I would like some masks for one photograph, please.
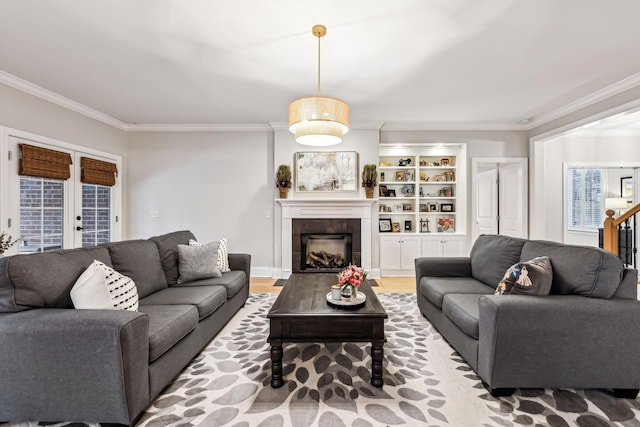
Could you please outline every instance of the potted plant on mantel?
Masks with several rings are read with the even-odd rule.
[[[276,186],[279,190],[281,200],[282,199],[286,199],[288,195],[288,191],[291,186],[291,179],[292,175],[290,166],[282,164],[278,168],[276,175]]]
[[[362,186],[365,188],[366,198],[373,198],[373,190],[377,183],[377,172],[375,164],[366,164],[363,166],[362,177]]]

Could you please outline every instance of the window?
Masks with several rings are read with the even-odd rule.
[[[21,238],[20,253],[42,252],[55,249],[63,248],[64,224],[64,180],[31,177],[23,176],[20,180],[20,234]]]
[[[583,168],[569,167],[567,170],[567,225],[569,230],[576,231],[595,231],[603,225],[603,201],[602,196],[603,170],[598,168]]]
[[[111,206],[111,189],[107,186],[88,184],[82,184],[82,247],[94,246],[100,244],[110,242]]]

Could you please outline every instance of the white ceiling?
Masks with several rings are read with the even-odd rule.
[[[517,126],[525,118],[531,123],[622,81],[640,83],[640,0],[365,0],[233,0],[0,0],[0,70],[126,123],[159,124],[264,124],[287,121],[287,103],[298,97],[316,94],[317,41],[310,29],[316,23],[327,25],[328,35],[322,39],[322,94],[341,98],[351,105],[351,122],[483,123],[489,125]]]

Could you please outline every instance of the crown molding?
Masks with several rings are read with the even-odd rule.
[[[527,124],[527,131],[547,123],[599,102],[640,85],[640,73],[638,73],[597,91],[596,91],[584,97],[549,112],[533,118]]]
[[[113,117],[93,109],[56,93],[50,91],[20,78],[0,70],[0,83],[60,106],[98,121],[122,130],[126,130],[127,124]]]
[[[528,130],[528,126],[524,124],[499,122],[450,122],[444,121],[440,122],[434,121],[386,121],[381,130],[384,131],[524,131]]]
[[[607,130],[589,129],[577,129],[571,131],[571,137],[578,137],[595,138],[599,137],[616,138],[635,138],[640,137],[640,129],[611,129]]]
[[[267,124],[131,124],[126,126],[125,130],[135,132],[220,132],[251,131],[272,131],[272,127]]]

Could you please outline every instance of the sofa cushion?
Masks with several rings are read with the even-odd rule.
[[[437,308],[442,310],[444,296],[450,293],[460,293],[485,295],[494,293],[494,289],[473,278],[459,277],[430,277],[426,276],[421,278],[419,285],[421,294]]]
[[[521,251],[525,240],[501,235],[481,235],[474,243],[470,254],[472,274],[473,277],[494,288],[503,276],[505,271],[511,266],[521,260]]]
[[[51,251],[51,252],[12,256],[0,258],[0,312],[14,312],[34,308],[73,308],[70,291],[78,278],[94,260],[98,260],[111,267],[110,253],[105,246],[87,248]]]
[[[189,333],[194,330],[198,323],[198,312],[195,306],[191,305],[141,305],[138,311],[149,315],[149,362],[152,362],[163,354]]]
[[[553,280],[550,293],[564,295],[571,294],[601,298],[611,298],[616,291],[621,282],[624,269],[624,265],[615,255],[594,247],[577,246],[545,241],[528,241],[523,245],[521,259],[529,259],[540,256],[548,256],[553,266]]]
[[[154,242],[158,248],[162,266],[168,284],[171,285],[176,284],[179,276],[178,263],[178,255],[177,244],[188,244],[191,239],[195,240],[195,236],[189,231],[178,231],[150,238],[150,240]]]
[[[200,320],[208,316],[225,303],[227,299],[226,294],[226,289],[222,286],[199,286],[197,287],[171,287],[157,292],[140,300],[140,306],[153,305],[192,305],[196,307],[198,312],[198,319]]]
[[[529,261],[516,263],[507,270],[503,278],[498,285],[495,293],[499,295],[515,294],[530,295],[548,295],[550,291],[553,277],[552,267],[548,257],[545,256],[541,257],[537,257]]]
[[[221,272],[217,265],[219,242],[213,242],[202,245],[182,245],[178,245],[179,270],[178,284],[189,281],[222,276]]]
[[[76,309],[109,309],[137,311],[138,305],[138,296],[136,286],[132,279],[121,274],[99,261],[94,261],[77,280],[70,293],[73,304]]]
[[[442,312],[465,333],[475,339],[479,339],[479,313],[478,302],[482,294],[448,294],[444,296]]]
[[[218,241],[214,242],[219,244],[217,255],[217,268],[223,273],[231,271],[229,263],[228,243],[226,238],[223,238]],[[194,239],[189,240],[189,245],[194,246],[202,246],[202,244]]]
[[[245,272],[241,270],[234,270],[227,273],[225,273],[220,277],[205,279],[182,283],[180,286],[199,286],[208,285],[223,286],[226,290],[228,299],[232,297],[247,286],[247,281]]]
[[[108,244],[112,262],[113,268],[122,274],[131,278],[136,284],[139,296],[142,298],[157,291],[168,287],[166,279],[162,267],[157,246],[154,242],[147,240],[132,240]]]

